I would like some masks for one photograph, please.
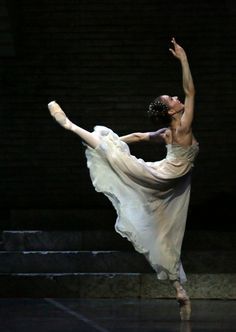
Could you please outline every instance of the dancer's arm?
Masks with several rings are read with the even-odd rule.
[[[154,132],[149,132],[143,133],[139,132],[133,133],[123,136],[120,137],[120,139],[128,144],[136,143],[144,141],[156,142],[157,143],[162,143],[164,142],[164,138],[163,135],[166,129],[167,128],[163,128]]]
[[[100,142],[99,138],[94,135],[90,132],[76,125],[68,119],[66,115],[62,110],[60,106],[54,101],[53,101],[48,104],[48,108],[53,118],[64,128],[71,131],[80,136],[83,141],[90,146],[90,147],[95,148],[100,144]]]
[[[120,139],[121,140],[128,144],[137,143],[143,141],[148,141],[149,137],[148,139],[148,133],[134,132],[136,133],[133,133],[119,137]]]
[[[185,51],[180,45],[176,43],[175,39],[173,37],[172,41],[174,48],[175,49],[170,49],[171,53],[177,58],[180,60],[181,65],[182,69],[182,73],[183,89],[185,94],[184,111],[183,115],[181,119],[181,126],[184,131],[188,132],[191,128],[192,123],[194,114],[194,105],[195,89],[191,73],[187,56]]]

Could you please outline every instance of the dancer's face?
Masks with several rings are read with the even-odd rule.
[[[183,110],[184,106],[178,98],[179,97],[175,96],[163,95],[162,97],[163,103],[164,101],[171,111],[172,110],[176,112],[174,113],[177,113]]]

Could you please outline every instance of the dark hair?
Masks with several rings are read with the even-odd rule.
[[[161,96],[155,98],[150,104],[147,112],[149,119],[153,122],[158,124],[169,125],[171,120],[171,116],[168,113],[169,108],[167,104],[163,102],[163,100]]]

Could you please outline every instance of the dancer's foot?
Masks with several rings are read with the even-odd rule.
[[[66,115],[62,110],[60,106],[54,101],[53,101],[48,104],[48,108],[52,116],[60,125],[66,129],[70,129],[72,124],[69,119],[68,119]]]
[[[178,303],[179,303],[180,312],[180,316],[182,321],[189,321],[191,317],[191,302],[186,292],[182,286],[180,286],[179,288],[178,286],[176,298]]]
[[[180,316],[182,321],[189,321],[191,317],[191,301],[189,300],[178,300],[180,311]]]

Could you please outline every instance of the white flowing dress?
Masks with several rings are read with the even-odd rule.
[[[103,126],[95,126],[93,134],[100,138],[101,142],[94,150],[86,145],[86,152],[87,164],[92,182],[97,192],[101,192],[109,198],[117,212],[117,218],[114,229],[122,236],[131,241],[136,251],[145,255],[150,264],[157,274],[158,279],[179,280],[184,283],[187,279],[181,261],[181,249],[186,223],[190,195],[191,181],[191,172],[194,160],[199,150],[198,144],[184,148],[176,144],[166,144],[167,152],[165,159],[154,162],[147,162],[132,155],[127,144],[119,139],[118,135],[108,128]]]

